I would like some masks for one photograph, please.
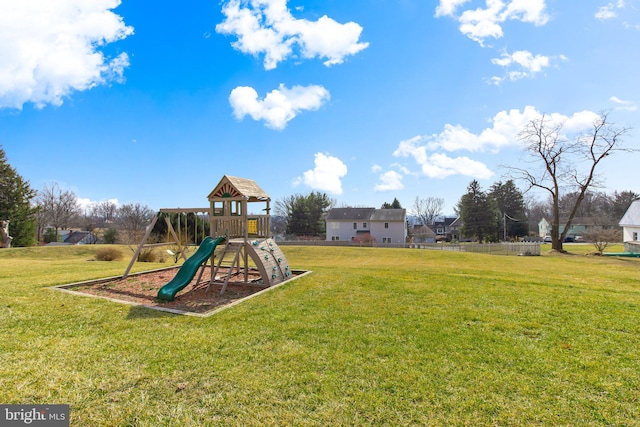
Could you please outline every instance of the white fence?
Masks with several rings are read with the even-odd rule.
[[[505,242],[503,243],[485,243],[481,244],[475,243],[453,244],[445,243],[423,244],[414,244],[409,246],[421,249],[441,250],[450,251],[469,252],[484,253],[496,255],[540,256],[540,244],[535,242]]]
[[[314,246],[341,246],[364,247],[393,248],[403,248],[465,252],[485,253],[496,255],[540,256],[540,243],[534,242],[521,242],[489,243],[484,244],[472,243],[462,243],[458,244],[450,243],[409,243],[403,244],[371,243],[360,243],[344,241],[304,240],[298,241],[279,241],[277,245]]]

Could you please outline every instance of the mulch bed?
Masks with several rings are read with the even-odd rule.
[[[199,283],[197,274],[189,285],[177,294],[175,300],[170,302],[155,299],[159,289],[173,278],[177,272],[177,268],[172,268],[128,276],[126,279],[119,278],[108,281],[98,281],[62,287],[67,290],[94,295],[101,297],[163,309],[176,310],[191,313],[206,313],[247,297],[268,288],[257,284],[261,277],[257,271],[250,271],[248,279],[249,286],[244,284],[244,274],[237,274],[231,277],[224,294],[220,294],[223,284],[214,282],[207,293],[206,289],[209,285],[211,269],[206,267]],[[222,268],[216,279],[225,279],[227,271]]]

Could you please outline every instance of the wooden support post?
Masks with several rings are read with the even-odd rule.
[[[174,241],[178,247],[181,254],[184,260],[186,261],[187,259],[186,255],[177,235],[175,231],[172,226],[168,217],[165,217],[165,221],[167,224],[168,229],[170,233],[174,239]]]
[[[158,218],[158,215],[155,215],[151,223],[146,230],[143,238],[135,252],[126,270],[122,277],[124,280],[128,276],[131,269],[133,265],[137,259],[149,236]]]
[[[241,245],[236,252],[234,258],[230,267],[226,278],[220,293],[220,295],[224,294],[231,276],[233,273],[233,269],[237,262],[238,264],[239,262],[239,257],[242,250],[243,246]]]

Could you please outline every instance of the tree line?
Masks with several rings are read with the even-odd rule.
[[[73,191],[61,188],[56,182],[45,185],[41,190],[35,190],[8,162],[4,149],[0,145],[0,220],[9,221],[9,233],[12,238],[11,245],[21,247],[30,246],[40,242],[55,242],[59,240],[60,231],[73,228],[93,232],[101,229],[101,240],[107,243],[134,243],[156,213],[148,206],[138,203],[127,203],[119,206],[110,200],[92,204],[83,209]]]
[[[488,241],[509,240],[533,234],[537,235],[539,222],[544,218],[551,223],[554,206],[553,200],[540,201],[535,199],[525,200],[524,196],[513,180],[494,183],[487,191],[483,190],[475,179],[469,185],[457,205],[456,210],[463,224],[462,232],[465,236],[477,241]],[[594,231],[617,229],[618,223],[632,202],[640,199],[640,195],[632,191],[615,191],[611,194],[590,191],[585,193],[572,220],[588,221]],[[557,201],[561,213],[559,226],[564,227],[580,196],[578,192],[571,192],[561,196]]]
[[[528,167],[506,167],[509,177],[508,181],[495,183],[485,192],[476,180],[471,182],[454,209],[463,222],[462,233],[478,241],[508,239],[527,235],[542,217],[548,218],[551,225],[550,237],[553,249],[560,251],[576,218],[589,217],[603,229],[610,228],[616,224],[632,201],[640,197],[631,190],[607,194],[596,191],[601,163],[615,153],[639,151],[622,145],[623,138],[628,132],[628,128],[617,126],[610,121],[607,113],[601,113],[593,122],[590,130],[570,139],[564,131],[564,123],[555,121],[553,117],[543,115],[529,122],[519,134]],[[43,238],[44,226],[52,227],[50,238],[57,238],[58,230],[74,226],[87,230],[107,227],[106,240],[114,241],[119,232],[123,240],[132,240],[155,214],[149,207],[134,203],[116,206],[111,202],[101,202],[82,211],[73,192],[61,189],[57,184],[51,184],[36,192],[8,163],[4,152],[0,146],[0,220],[10,220],[14,246],[28,246]],[[295,194],[276,201],[271,230],[277,235],[321,238],[325,232],[325,214],[337,203],[324,193],[312,192],[308,194]],[[411,212],[423,226],[433,224],[442,214],[444,199],[432,197],[416,197]],[[546,200],[525,200],[524,194],[535,189],[546,195]],[[395,199],[390,203],[384,203],[382,208],[400,208],[400,203]],[[524,183],[524,192],[516,186],[515,181]],[[198,218],[191,220],[194,231],[198,226]],[[157,235],[162,234],[162,225],[158,225]],[[180,218],[171,218],[172,223]]]
[[[119,206],[114,202],[109,200],[91,204],[83,208],[80,204],[76,195],[73,191],[61,188],[56,182],[45,185],[41,190],[37,191],[34,200],[34,206],[37,235],[37,240],[46,243],[59,241],[59,234],[61,230],[76,228],[84,231],[95,232],[101,229],[101,241],[108,243],[114,243],[118,242],[130,244],[135,243],[155,215],[155,211],[148,206],[138,203],[126,203]]]

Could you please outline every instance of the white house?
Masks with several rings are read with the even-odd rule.
[[[378,243],[405,243],[407,235],[406,220],[406,209],[347,208],[333,208],[326,217],[326,241],[374,241]]]
[[[543,218],[539,221],[538,226],[538,235],[543,238],[547,236],[550,236],[551,232],[551,224],[547,219]]]
[[[620,221],[619,224],[623,229],[623,242],[634,242],[640,245],[640,199],[632,202]]]

